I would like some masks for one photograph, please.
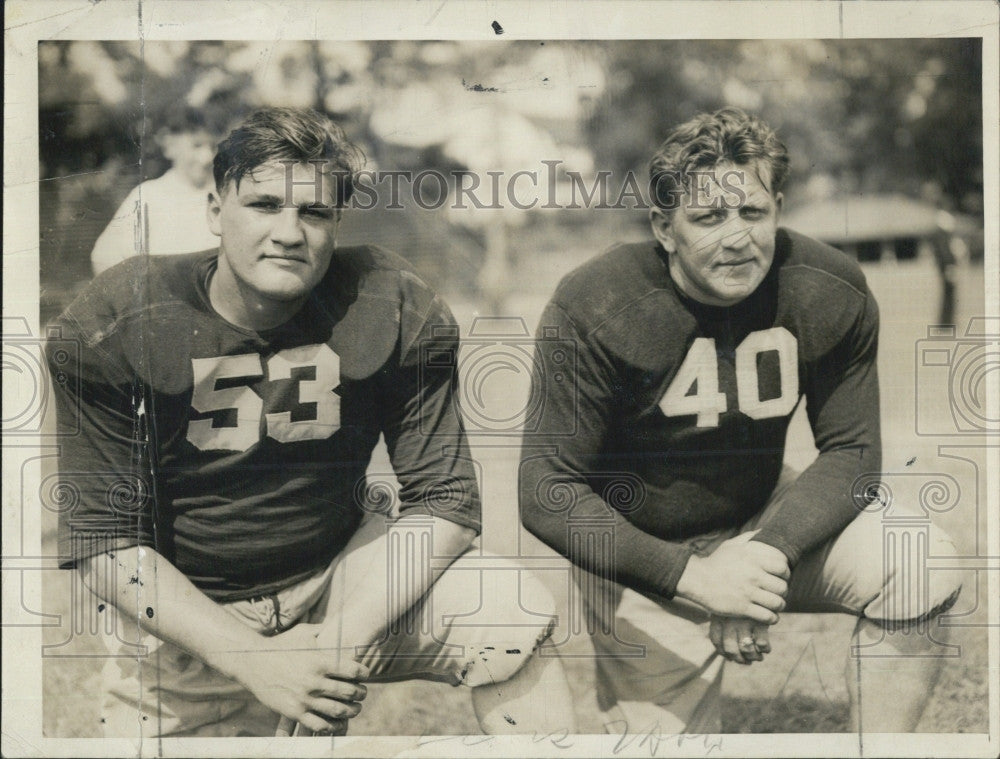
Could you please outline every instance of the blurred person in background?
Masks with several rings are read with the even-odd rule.
[[[651,160],[651,241],[614,247],[564,277],[538,324],[539,367],[555,366],[545,346],[574,341],[576,375],[552,382],[552,372],[536,371],[534,385],[542,400],[527,426],[534,434],[523,454],[520,487],[523,524],[540,539],[581,567],[586,620],[596,651],[598,701],[608,732],[719,733],[723,660],[750,665],[771,652],[769,629],[783,612],[840,612],[858,617],[845,668],[854,731],[905,732],[914,731],[939,673],[942,629],[936,619],[955,603],[961,587],[951,572],[932,572],[916,578],[904,554],[884,544],[884,506],[876,491],[881,475],[880,403],[876,364],[879,320],[876,302],[857,263],[840,251],[778,226],[789,163],[786,147],[763,121],[732,108],[698,116],[674,129]],[[818,456],[801,474],[783,463],[788,422],[804,398]],[[573,519],[614,525],[608,551],[583,551],[571,541]],[[955,555],[950,537],[932,525],[925,550],[932,556]],[[628,505],[613,497],[615,477],[641,481]],[[619,656],[625,644],[644,645],[644,656]],[[905,504],[891,504],[893,518],[907,513]]]
[[[476,473],[455,401],[458,379],[454,363],[422,365],[425,355],[455,355],[458,337],[451,311],[402,258],[368,245],[337,249],[337,231],[364,156],[337,125],[313,111],[268,107],[253,114],[218,146],[207,221],[219,244],[209,251],[124,262],[99,276],[59,317],[62,339],[80,342],[79,375],[60,385],[57,401],[59,425],[82,424],[60,452],[60,483],[77,497],[74,507],[60,512],[60,566],[79,570],[100,611],[112,604],[120,627],[104,672],[101,723],[107,737],[274,735],[297,724],[306,731],[342,733],[366,696],[366,682],[421,678],[470,687],[476,716],[485,733],[573,730],[572,704],[560,661],[536,652],[553,630],[553,599],[536,578],[521,573],[520,598],[498,600],[492,570],[520,571],[516,565],[472,548],[482,520]],[[366,468],[382,434],[400,487],[379,510],[367,490]],[[125,640],[148,647],[147,656],[129,655]],[[537,614],[526,624],[518,602]]]
[[[142,182],[129,193],[95,243],[91,256],[92,269],[96,275],[124,259],[140,254],[167,255],[200,251],[216,247],[219,241],[209,229],[207,218],[208,196],[211,189],[212,163],[218,135],[201,111],[188,106],[177,106],[168,112],[164,122],[153,138],[171,167],[160,177]]]
[[[940,278],[941,292],[941,301],[936,322],[940,325],[954,325],[955,319],[957,279],[959,265],[968,262],[968,248],[961,236],[957,234],[955,217],[947,208],[946,196],[940,183],[936,181],[926,181],[921,186],[921,198],[937,207],[934,220],[935,229],[930,238],[932,252]]]

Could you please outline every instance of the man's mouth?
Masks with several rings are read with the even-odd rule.
[[[297,255],[279,254],[266,254],[262,256],[263,259],[273,261],[285,263],[306,263],[305,258]]]
[[[722,267],[734,268],[750,263],[754,261],[754,257],[748,257],[729,261],[719,262],[715,265]]]

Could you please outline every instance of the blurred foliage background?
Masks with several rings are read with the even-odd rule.
[[[932,186],[935,205],[982,222],[981,42],[971,39],[773,41],[387,42],[42,42],[39,47],[42,320],[56,313],[90,276],[89,255],[94,241],[126,194],[141,180],[158,176],[167,166],[152,137],[169,106],[182,101],[203,110],[222,134],[251,109],[262,104],[313,106],[337,118],[368,153],[370,170],[466,172],[484,180],[479,193],[490,204],[486,171],[538,171],[540,202],[569,193],[568,170],[590,183],[599,170],[645,177],[645,162],[672,125],[701,111],[733,104],[757,113],[777,129],[792,153],[792,172],[786,191],[786,208],[851,194],[896,193],[920,198]],[[409,258],[433,285],[500,309],[507,291],[551,278],[532,275],[553,266],[565,269],[619,238],[643,234],[643,212],[531,209],[495,209],[416,209],[411,201],[403,211],[384,211],[387,187],[379,186],[379,208],[346,217],[341,240],[379,243]],[[547,161],[558,161],[556,187],[549,187]]]
[[[912,191],[926,180],[940,183],[953,208],[974,212],[982,209],[981,50],[977,40],[914,40],[772,41],[685,41],[665,46],[660,41],[608,46],[609,71],[614,71],[607,94],[587,123],[587,134],[596,152],[613,158],[618,167],[642,166],[656,140],[664,138],[670,125],[702,111],[732,104],[761,115],[778,131],[793,155],[789,200],[825,197],[835,190],[846,192]]]

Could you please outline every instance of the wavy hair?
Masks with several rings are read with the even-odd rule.
[[[711,113],[702,113],[676,127],[659,147],[649,164],[651,201],[664,211],[675,211],[680,196],[689,189],[693,173],[715,167],[727,161],[741,167],[758,162],[767,168],[768,177],[758,176],[773,196],[779,192],[788,175],[790,163],[787,150],[772,128],[760,119],[734,107],[727,107]]]
[[[357,173],[364,164],[365,158],[363,151],[347,138],[342,128],[325,116],[313,110],[281,107],[266,107],[253,112],[219,144],[213,163],[213,173],[217,191],[222,194],[230,182],[234,182],[237,189],[243,177],[266,163],[274,161],[327,162],[323,172],[333,177],[336,207],[344,207],[354,191]]]

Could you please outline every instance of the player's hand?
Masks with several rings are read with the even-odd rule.
[[[367,692],[363,682],[369,674],[365,666],[352,660],[340,661],[338,654],[318,649],[316,638],[318,626],[301,624],[273,637],[262,637],[259,650],[233,652],[229,671],[234,672],[236,679],[266,706],[313,732],[343,734],[346,720],[357,716]]]
[[[746,532],[723,542],[708,556],[691,555],[676,588],[677,595],[699,604],[715,615],[730,617],[745,617],[764,624],[773,624],[778,620],[778,612],[784,609],[787,581],[790,575],[787,559],[781,551],[765,543],[750,540],[756,532]]]
[[[711,619],[709,636],[718,653],[728,660],[740,664],[748,665],[756,661],[762,661],[765,655],[771,651],[769,639],[769,626],[746,618],[724,617],[713,615]]]

